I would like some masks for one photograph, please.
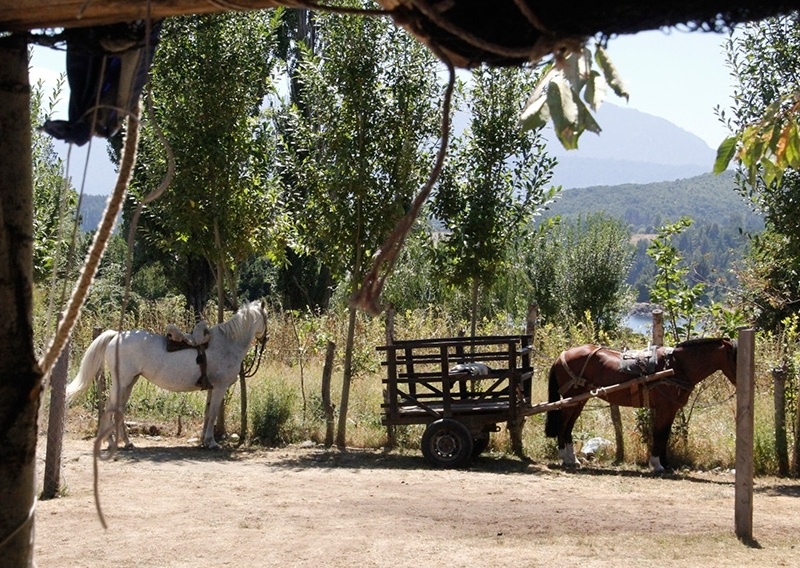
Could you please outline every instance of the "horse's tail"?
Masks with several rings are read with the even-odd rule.
[[[68,384],[66,394],[69,402],[88,389],[97,373],[102,367],[104,363],[106,349],[111,340],[116,337],[118,331],[112,330],[107,330],[96,338],[90,345],[83,356],[77,376]]]
[[[557,409],[546,412],[545,433],[546,437],[557,437],[561,429],[563,420],[561,409]],[[556,375],[556,368],[558,361],[552,365],[549,373],[548,386],[548,402],[557,402],[560,398],[559,387]]]

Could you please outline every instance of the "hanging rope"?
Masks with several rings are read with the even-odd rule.
[[[58,326],[56,333],[39,362],[43,375],[48,374],[64,347],[80,314],[81,310],[113,229],[116,218],[120,210],[129,181],[135,164],[139,130],[139,108],[137,104],[133,115],[129,117],[122,158],[117,183],[107,203],[103,218],[99,226],[79,277],[74,287],[62,320]]]

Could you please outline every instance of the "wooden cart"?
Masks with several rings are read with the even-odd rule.
[[[463,337],[398,341],[376,348],[386,353],[384,363],[387,370],[384,385],[383,423],[389,426],[416,424],[427,424],[422,437],[422,454],[430,464],[439,467],[464,467],[488,446],[490,432],[499,431],[498,423],[518,421],[530,407],[532,368],[530,356],[531,335],[511,335],[504,336]]]
[[[578,403],[589,398],[601,398],[617,390],[629,388],[673,376],[673,370],[642,376],[633,376],[630,380],[559,401],[531,404],[532,368],[530,335],[462,337],[397,341],[376,349],[385,352],[386,377],[384,383],[383,423],[389,427],[414,424],[426,424],[420,445],[425,460],[434,467],[449,468],[465,467],[488,446],[490,433],[499,431],[500,423],[519,424],[524,417]]]

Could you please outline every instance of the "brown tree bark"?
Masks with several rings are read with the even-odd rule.
[[[33,226],[30,103],[27,42],[15,37],[0,39],[0,504],[0,567],[33,566],[34,507],[36,487],[36,461],[37,419],[41,397],[42,379],[33,348],[32,311],[32,262]]]

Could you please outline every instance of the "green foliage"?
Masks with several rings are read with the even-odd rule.
[[[675,223],[665,225],[658,230],[658,235],[650,243],[647,252],[653,259],[657,270],[650,294],[651,301],[663,307],[666,323],[666,332],[671,333],[675,343],[692,338],[696,324],[699,318],[699,298],[704,294],[705,286],[702,282],[691,285],[685,279],[690,270],[683,264],[683,258],[671,241],[672,237],[685,231],[692,223],[691,218],[685,217]]]
[[[765,19],[745,25],[729,38],[726,44],[729,65],[738,84],[734,95],[733,118],[728,122],[734,133],[723,142],[718,149],[714,172],[723,172],[734,158],[740,163],[750,186],[781,186],[785,171],[800,169],[800,136],[798,129],[797,113],[800,106],[800,86],[795,71],[800,53],[800,22],[796,13],[786,16]]]
[[[759,324],[775,329],[786,315],[792,312],[798,297],[797,276],[800,270],[800,208],[796,197],[800,184],[800,176],[797,171],[799,138],[796,124],[797,96],[800,86],[796,71],[800,60],[800,19],[796,13],[784,17],[772,18],[742,26],[726,43],[728,64],[736,81],[736,90],[729,116],[720,110],[720,117],[735,135],[726,141],[726,148],[720,150],[721,160],[735,156],[740,165],[739,190],[756,208],[764,212],[767,228],[763,235],[754,241],[743,279],[746,286],[745,299],[756,301],[751,306]],[[738,149],[731,148],[738,142]]]
[[[532,292],[531,297],[539,306],[541,316],[547,321],[577,323],[587,319],[597,326],[597,332],[608,332],[617,328],[630,302],[626,281],[633,251],[628,230],[618,221],[600,213],[563,222],[546,224],[547,230],[540,230],[519,252],[524,260]]]
[[[292,105],[276,115],[280,171],[298,228],[297,240],[291,244],[297,252],[317,254],[330,269],[336,281],[346,281],[351,292],[362,278],[372,257],[406,209],[428,173],[430,165],[427,153],[438,126],[434,103],[436,92],[435,60],[421,45],[387,21],[381,19],[338,15],[320,15],[315,21],[318,53],[300,45],[300,59],[294,79],[300,86]]]
[[[271,181],[267,172],[258,169],[259,161],[253,153],[264,148],[255,144],[259,107],[271,87],[269,78],[275,59],[271,55],[273,34],[280,12],[257,11],[249,13],[230,13],[169,19],[164,25],[157,55],[152,69],[151,82],[155,111],[154,122],[145,121],[139,147],[139,158],[131,186],[132,200],[127,203],[125,218],[129,223],[133,207],[160,184],[167,171],[167,154],[157,138],[156,126],[162,130],[174,154],[175,172],[168,191],[146,207],[140,221],[136,266],[160,259],[170,279],[187,296],[187,302],[198,310],[202,308],[211,287],[209,266],[215,267],[217,281],[225,278],[254,253],[283,252],[275,240],[284,223],[276,184]]]
[[[46,99],[42,82],[32,86],[30,108],[32,129],[33,203],[34,216],[33,223],[34,244],[33,249],[33,274],[35,282],[42,283],[52,276],[55,268],[60,278],[66,277],[64,271],[70,269],[67,265],[70,242],[68,236],[72,234],[77,196],[65,178],[63,161],[56,154],[51,137],[38,128],[51,114],[60,98],[64,83],[64,77],[60,76],[52,93]]]
[[[555,133],[565,148],[570,149],[577,148],[579,136],[586,130],[600,134],[601,129],[590,112],[596,111],[604,99],[607,88],[610,86],[618,96],[628,99],[628,94],[613,64],[602,46],[597,44],[593,58],[589,48],[585,46],[566,55],[556,55],[553,62],[546,68],[522,112],[520,122],[525,129],[539,129],[545,126],[548,121],[552,121]],[[595,63],[600,70],[594,68]]]
[[[514,241],[526,231],[536,211],[552,198],[558,189],[547,188],[555,161],[545,153],[543,141],[538,130],[522,131],[517,124],[518,101],[531,84],[531,79],[524,70],[481,67],[473,71],[467,97],[471,120],[468,129],[452,143],[449,161],[443,171],[433,199],[432,210],[435,218],[447,228],[436,248],[436,264],[444,280],[463,290],[472,288],[473,303],[477,306],[478,288],[488,292],[512,261],[507,253]]]
[[[250,403],[252,418],[252,436],[264,445],[273,446],[289,441],[286,427],[291,418],[294,401],[294,393],[285,388],[281,388],[278,384],[273,388],[266,382],[261,382],[257,388],[251,388]]]

